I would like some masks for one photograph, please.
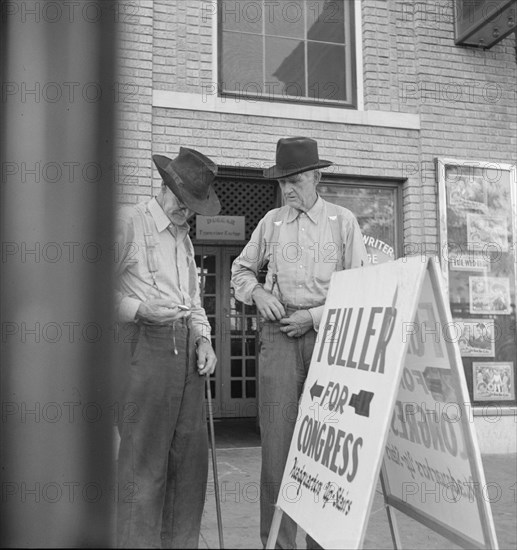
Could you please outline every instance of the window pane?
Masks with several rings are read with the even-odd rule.
[[[235,333],[241,334],[242,330],[242,317],[238,316],[231,316],[230,319],[230,329],[233,335]]]
[[[210,324],[211,330],[211,334],[215,334],[216,324],[216,320],[214,316],[208,315],[207,316],[208,320]]]
[[[345,43],[344,24],[344,5],[343,0],[311,0],[307,5],[307,17],[308,39],[311,40],[344,44]]]
[[[303,39],[305,26],[304,16],[304,0],[292,0],[288,2],[276,2],[272,3],[266,2],[265,9],[265,31],[267,35],[290,37],[300,38]]]
[[[256,385],[254,380],[249,380],[251,381],[246,381],[245,386],[246,384],[246,397],[251,398],[257,397],[256,396]]]
[[[255,359],[247,359],[246,362],[246,377],[255,377]]]
[[[207,255],[203,256],[203,270],[207,273],[215,273],[215,269],[216,259],[215,255]]]
[[[242,356],[242,341],[240,338],[236,339],[237,338],[232,338],[231,341],[231,355],[234,356],[238,356],[238,357]]]
[[[255,349],[256,349],[255,345],[256,341],[255,338],[249,338],[245,340],[245,354],[248,356],[255,356]]]
[[[216,298],[214,297],[207,297],[205,296],[203,300],[203,306],[208,316],[209,315],[215,315],[216,311]]]
[[[309,85],[308,96],[321,100],[342,101],[346,100],[345,63],[345,50],[344,46],[337,46],[312,42],[308,42],[308,68],[309,76],[308,81]]]
[[[242,360],[240,359],[232,359],[231,362],[231,377],[242,377]]]
[[[263,91],[262,36],[248,35],[232,32],[223,32],[222,46],[223,64],[221,87],[226,91],[242,91],[246,93]]]
[[[305,94],[304,43],[297,40],[266,37],[266,91],[267,95],[284,96],[303,98]]]
[[[260,2],[256,0],[223,0],[220,7],[220,20],[222,24],[222,28],[226,30],[239,30],[245,32],[262,33],[263,10]]]
[[[214,398],[216,397],[216,380],[214,374],[210,375],[210,381],[211,397]],[[207,388],[205,384],[205,388],[204,395],[205,393],[205,398],[207,398]]]
[[[396,220],[397,214],[395,206],[395,193],[394,189],[384,188],[347,186],[332,184],[320,184],[319,191],[322,197],[331,202],[348,208],[356,215],[364,237],[370,262],[375,264],[394,259],[395,255],[396,235]]]
[[[238,380],[236,381],[231,381],[231,398],[242,398],[242,381]]]
[[[245,314],[249,314],[253,315],[257,312],[256,311],[255,305],[248,305],[242,304],[240,301],[240,304],[244,306],[243,310]]]

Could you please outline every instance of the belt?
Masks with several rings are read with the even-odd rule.
[[[139,320],[138,324],[154,327],[178,327],[182,326],[184,327],[188,327],[188,323],[189,317],[183,317],[171,322],[165,323],[161,323],[153,322],[145,320]]]
[[[296,306],[288,304],[283,304],[287,315],[289,315],[295,312],[295,311],[306,310],[317,306]]]

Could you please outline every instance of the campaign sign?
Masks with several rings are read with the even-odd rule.
[[[439,282],[440,275],[434,264],[426,274],[414,320],[404,326],[404,340],[409,344],[399,390],[392,415],[383,468],[387,503],[445,536],[460,546],[472,548],[497,548],[489,502],[493,495],[488,493],[473,424],[472,411],[463,372],[456,324],[452,322],[447,308],[443,305]]]
[[[400,419],[409,396],[399,396],[403,384],[410,388],[410,380],[402,378],[409,342],[416,328],[414,324],[423,287],[426,287],[425,304],[440,285],[431,263],[418,258],[410,258],[361,269],[338,272],[333,275],[308,375],[300,402],[300,408],[277,503],[278,509],[286,513],[324,548],[362,548],[367,523],[383,459],[386,453],[387,481],[394,506],[401,502],[405,512],[420,520],[425,519],[431,528],[449,526],[440,510],[438,521],[431,521],[437,507],[420,503],[419,486],[404,484],[424,482],[425,474],[415,482],[410,469],[419,467],[410,459],[418,460],[428,468],[447,472],[447,465],[424,462],[433,445],[423,446],[423,454],[406,455],[404,445],[415,437],[414,426],[405,420],[406,438]],[[449,475],[479,482],[480,461],[479,452],[472,442],[471,424],[463,422],[453,435],[447,430],[448,444],[452,452],[447,453],[442,433],[443,455],[455,455],[465,468],[458,470],[454,464]],[[461,518],[474,515],[454,530],[467,530],[468,539],[490,546],[490,518],[483,500],[475,498]],[[439,376],[434,369],[445,368],[446,358],[440,364],[429,351],[429,361],[422,362],[421,382],[436,393],[439,387],[434,381]],[[459,384],[460,373],[456,363],[451,383],[463,397],[464,383]],[[429,291],[429,273],[433,273],[438,286]],[[482,524],[481,537],[475,530],[473,538],[470,526]],[[273,525],[268,547],[276,536]],[[438,322],[442,319],[442,310],[434,313]],[[410,504],[404,491],[412,492]]]

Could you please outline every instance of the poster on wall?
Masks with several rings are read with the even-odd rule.
[[[469,280],[470,314],[511,314],[510,286],[509,279],[504,277],[470,276]]]
[[[517,319],[516,315],[517,265],[517,170],[515,163],[494,162],[472,159],[436,158],[439,206],[441,265],[451,311],[466,333],[461,335],[460,347],[464,370],[471,400],[477,408],[489,405],[494,401],[489,391],[476,391],[476,380],[472,365],[473,361],[505,362],[517,358]],[[515,391],[510,393],[507,399],[498,399],[500,405],[516,407]],[[485,326],[486,339],[482,342],[473,334],[488,322],[493,326]],[[513,364],[512,379],[517,378],[517,360]],[[493,329],[495,343],[488,342]]]
[[[450,179],[448,191],[449,204],[454,208],[460,210],[472,210],[482,212],[487,212],[487,187],[482,177],[469,175],[471,176],[455,177]]]
[[[515,388],[514,367],[513,362],[473,362],[474,400],[497,401],[515,399]]]
[[[458,337],[460,352],[462,357],[495,357],[495,326],[493,320],[480,318],[474,319],[463,319],[455,318],[454,323]]]
[[[488,246],[502,252],[508,252],[508,246],[507,218],[502,216],[488,216],[477,214],[467,213],[467,240],[469,250],[486,250]]]

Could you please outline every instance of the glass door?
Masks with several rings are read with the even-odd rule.
[[[232,263],[241,251],[240,247],[197,246],[195,248],[200,284],[202,302],[212,329],[212,343],[218,359],[217,367],[211,381],[214,415],[219,418],[226,417],[257,417],[257,364],[258,344],[256,307],[247,306],[235,299],[230,284]]]

